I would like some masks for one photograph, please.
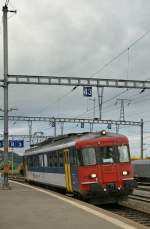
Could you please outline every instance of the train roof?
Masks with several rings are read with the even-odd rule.
[[[33,153],[38,153],[42,152],[42,150],[47,151],[50,146],[53,150],[54,146],[57,149],[65,147],[69,147],[75,145],[75,142],[78,141],[87,140],[95,138],[104,137],[126,137],[123,135],[110,132],[106,132],[106,134],[103,134],[104,129],[103,131],[97,132],[89,132],[75,133],[71,133],[64,135],[60,135],[55,137],[51,137],[42,142],[32,145],[31,144],[31,148],[26,150],[24,154],[24,155],[35,154]]]

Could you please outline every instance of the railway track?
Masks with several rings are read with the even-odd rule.
[[[138,186],[142,185],[143,186],[150,186],[150,182],[138,182]]]
[[[137,187],[134,191],[132,195],[129,195],[129,199],[132,199],[140,201],[147,203],[149,203],[150,205],[150,186],[147,186],[141,185]]]
[[[145,226],[150,227],[150,214],[138,211],[139,210],[132,209],[124,206],[116,205],[111,205],[107,206],[108,205],[101,207],[106,210],[116,214],[132,220],[139,223],[140,224],[144,225]]]
[[[147,203],[149,203],[150,205],[150,197],[148,197],[136,194],[132,194],[134,195],[129,195],[129,199],[131,199],[141,201]]]
[[[117,214],[124,217],[132,220],[141,224],[145,226],[150,227],[150,214],[145,212],[143,212],[139,210],[134,209],[131,207],[124,206],[119,204],[120,205],[116,204],[117,205],[110,205],[98,206],[100,207],[115,214]],[[149,203],[150,205],[150,196],[149,198],[133,194],[135,195],[130,195],[129,198],[132,199],[140,201]],[[24,177],[18,176],[20,177],[12,176],[8,178],[11,180],[13,180],[19,182],[24,183],[25,181]],[[147,192],[147,189],[146,190]]]
[[[25,182],[25,178],[22,176],[11,176],[10,174],[9,179],[11,180],[23,183]]]
[[[138,185],[138,188],[137,186],[136,190],[149,191],[150,193],[150,186]]]

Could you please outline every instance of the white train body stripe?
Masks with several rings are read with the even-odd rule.
[[[38,182],[46,184],[56,185],[62,187],[66,187],[65,176],[65,174],[49,173],[38,172],[34,172],[28,171],[26,177],[27,180],[37,181]]]

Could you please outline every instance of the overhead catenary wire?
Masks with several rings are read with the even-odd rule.
[[[1,17],[0,28],[0,35],[2,32],[3,22]],[[3,36],[0,36],[0,40],[1,38]]]
[[[142,96],[140,95],[138,93],[138,97],[137,95],[136,97],[137,93],[136,93],[131,96],[133,97],[132,101],[138,100],[138,101],[136,102],[132,102],[132,105],[134,105],[134,104],[142,102],[144,100],[140,101],[139,100],[142,99],[144,97],[146,97],[150,95],[148,94],[144,96],[143,95],[142,98],[140,98],[138,98]],[[114,99],[127,92],[130,92],[131,90],[134,91],[131,89],[127,89],[117,95],[109,99],[104,101],[104,104],[106,103],[113,100]],[[104,108],[103,106],[104,113],[106,109],[109,108],[110,111],[111,107],[115,106],[113,105],[115,104],[111,104],[106,106],[104,105]],[[148,100],[147,98],[146,102]],[[130,100],[130,95],[129,98]],[[128,100],[128,97],[127,98]]]
[[[8,6],[9,2],[9,0],[6,0],[5,3],[6,6]]]
[[[150,30],[149,30],[146,32],[141,36],[133,42],[125,49],[122,51],[117,55],[111,59],[99,69],[97,71],[90,75],[90,78],[95,76],[98,72],[99,73],[108,66],[116,60],[122,55],[127,52],[128,52],[128,57],[127,72],[127,79],[129,75],[129,52],[131,48],[135,45],[146,36],[150,33]],[[77,86],[76,85],[73,89],[61,97],[60,96],[60,100],[59,97],[55,102],[56,104],[56,102],[61,100],[73,92],[79,87]],[[50,106],[49,105],[45,107],[47,108],[46,109]],[[40,112],[41,113],[44,111]]]
[[[128,48],[127,53],[127,77],[126,77],[128,81],[129,76],[130,62],[130,48]]]
[[[101,72],[101,71],[112,63],[122,55],[126,52],[127,52],[127,59],[128,57],[127,66],[127,80],[129,76],[129,65],[130,61],[129,57],[130,59],[129,55],[130,49],[146,36],[150,33],[150,30],[149,30],[146,32],[141,36],[133,42],[125,49],[116,56],[109,61],[104,65],[97,71],[91,75],[90,76],[90,77],[94,77],[95,74],[96,76],[96,74]],[[70,90],[72,91],[70,91],[61,97],[55,100],[56,101],[51,104],[55,104],[58,102],[59,102],[66,97],[67,97],[79,87],[77,86],[75,86],[75,87]],[[48,105],[47,105],[45,109],[40,112],[41,113],[50,106],[50,104]],[[105,102],[104,100],[103,105]],[[128,91],[127,89],[126,91]],[[112,98],[111,100],[113,100]]]
[[[99,69],[90,76],[91,77],[95,76],[96,74],[101,72],[102,71],[108,66],[111,64],[121,56],[125,53],[128,52],[128,57],[129,55],[129,50],[134,46],[145,37],[150,33],[150,30],[147,31],[141,36],[133,42],[126,48],[122,51],[107,62]],[[128,60],[129,62],[129,59]]]
[[[128,57],[127,64],[127,80],[129,76],[129,71],[130,65],[129,67],[130,63],[130,54],[129,56],[130,52],[130,49],[135,45],[141,40],[145,37],[150,33],[150,30],[149,30],[147,31],[141,36],[133,42],[125,49],[117,55],[110,60],[98,70],[89,76],[91,77],[89,78],[93,77],[98,73],[99,73],[108,66],[116,60],[125,53],[127,52],[127,59]],[[76,86],[75,89],[77,88]],[[127,89],[126,91],[128,91]],[[104,102],[103,103],[104,105]]]
[[[72,93],[72,89],[70,92],[70,90],[62,96],[58,98],[52,102],[45,106],[45,108],[41,108],[43,109],[39,112],[37,113],[39,114],[43,113],[45,110],[51,106],[55,105],[62,100],[67,96]]]
[[[135,96],[138,94],[136,93],[132,95],[133,99],[132,100],[132,105],[137,104],[138,104],[144,101],[145,103],[145,101],[149,101],[149,98],[145,99],[143,98],[148,97],[149,97],[150,93],[146,95],[141,97],[141,95]],[[104,105],[104,111],[107,107],[110,108],[113,106],[114,106],[114,104],[110,105],[105,107]],[[130,100],[130,97],[129,98]]]
[[[127,89],[122,92],[118,94],[111,98],[104,101],[103,104],[107,103],[113,100],[123,94],[127,92]],[[88,112],[93,110],[93,108],[89,109],[89,110],[82,113],[75,117],[78,118],[80,116],[81,116]],[[98,105],[95,105],[95,108],[98,108]]]

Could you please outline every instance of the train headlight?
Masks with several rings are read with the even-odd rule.
[[[97,177],[95,173],[91,173],[93,174],[90,174],[90,178],[96,178]]]
[[[106,135],[106,130],[102,130],[101,133],[101,135]]]
[[[128,175],[128,171],[124,171],[122,172],[123,176],[127,176]]]

